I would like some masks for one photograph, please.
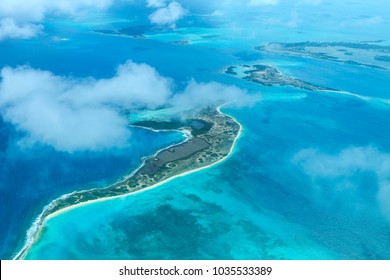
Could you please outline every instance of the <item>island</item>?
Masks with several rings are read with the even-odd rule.
[[[131,194],[152,187],[158,186],[176,177],[209,167],[222,161],[230,154],[242,130],[241,125],[233,118],[221,112],[220,107],[208,106],[184,120],[178,119],[162,122],[154,120],[134,122],[133,126],[156,130],[178,130],[187,134],[187,139],[181,143],[173,145],[159,151],[154,155],[144,159],[141,167],[133,172],[124,180],[104,188],[96,188],[75,192],[61,196],[47,205],[27,234],[27,240],[24,246],[14,259],[23,259],[32,245],[39,238],[47,220],[63,212],[85,204]]]
[[[137,39],[143,39],[147,38],[143,35],[147,32],[153,29],[153,27],[149,26],[131,26],[129,27],[117,29],[101,29],[93,30],[94,32],[106,35],[120,36],[136,38]]]
[[[93,30],[93,32],[105,35],[117,36],[124,37],[128,37],[136,39],[147,39],[147,34],[159,33],[162,30],[157,27],[149,26],[133,26],[129,27],[116,29],[99,29]],[[167,42],[174,45],[188,46],[192,43],[188,40],[176,40],[172,41]]]
[[[282,74],[279,70],[273,67],[266,65],[239,65],[237,66],[229,66],[225,71],[226,74],[232,75],[245,80],[261,84],[261,85],[270,87],[275,85],[284,86],[290,86],[312,91],[337,91],[337,90],[330,88],[314,85],[304,81],[286,76]]]
[[[389,56],[390,50],[390,46],[384,45],[384,41],[345,42],[312,42],[307,42],[286,43],[276,42],[272,42],[265,45],[256,47],[257,50],[277,54],[297,56],[333,61],[356,65],[385,70],[390,70],[390,61]]]

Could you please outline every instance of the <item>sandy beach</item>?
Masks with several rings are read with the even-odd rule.
[[[185,176],[203,170],[210,168],[219,164],[227,159],[233,152],[237,141],[240,137],[242,133],[243,128],[241,124],[233,117],[229,116],[239,125],[239,130],[233,142],[228,154],[224,157],[213,163],[209,165],[201,167],[178,174],[167,179],[145,188],[129,193],[121,195],[97,199],[79,203],[64,208],[52,213],[47,216],[43,218],[42,217],[47,208],[53,203],[63,198],[72,194],[66,194],[58,198],[45,207],[41,213],[27,232],[25,245],[23,247],[13,258],[15,260],[20,259],[24,259],[28,252],[32,246],[39,238],[41,232],[45,225],[47,221],[57,216],[76,208],[92,204],[129,196],[138,194],[158,187],[177,178]],[[187,136],[185,140],[181,144],[187,141],[191,138],[188,131],[182,131],[178,130]],[[145,158],[140,167],[131,173],[128,177],[129,177],[142,167],[145,162]],[[226,103],[217,107],[218,113],[222,114],[221,109]],[[161,150],[165,150],[173,145],[160,150],[155,153],[156,156]]]

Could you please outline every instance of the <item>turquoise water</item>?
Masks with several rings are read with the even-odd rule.
[[[177,30],[162,29],[145,34],[148,39],[138,39],[97,34],[91,30],[140,26],[151,31],[143,4],[116,6],[107,13],[94,15],[86,23],[57,19],[45,23],[45,34],[37,39],[0,42],[1,67],[27,64],[34,68],[44,69],[63,76],[106,78],[112,76],[117,66],[128,60],[150,64],[161,74],[172,79],[176,91],[183,89],[191,78],[204,82],[213,81],[236,86],[262,96],[262,102],[251,108],[225,109],[243,125],[244,131],[232,155],[220,165],[172,181],[157,188],[126,197],[79,207],[49,220],[40,238],[27,255],[27,259],[390,259],[390,218],[388,189],[390,161],[390,113],[389,106],[375,100],[368,101],[337,93],[311,92],[289,87],[266,87],[222,74],[228,65],[260,63],[273,65],[285,74],[317,85],[330,87],[368,97],[390,99],[390,71],[380,70],[334,62],[266,53],[254,50],[255,46],[271,42],[390,40],[388,2],[382,1],[368,4],[361,1],[338,3],[323,1],[319,6],[281,1],[281,5],[248,10],[245,6],[232,3],[225,7],[182,0],[194,14],[177,23]],[[2,223],[0,234],[0,258],[11,258],[23,245],[26,231],[45,205],[62,194],[92,186],[104,186],[122,178],[140,164],[141,158],[184,138],[178,133],[158,133],[135,128],[129,147],[101,152],[63,153],[46,146],[22,148],[17,144],[22,135],[10,124],[0,118],[0,216]],[[221,8],[222,17],[213,18],[196,13],[210,13]],[[184,39],[191,41],[189,46],[173,45],[170,41]],[[70,39],[59,42],[54,41],[52,36]]]
[[[77,152],[70,154],[56,151],[45,146],[29,148],[22,148],[12,141],[17,138],[17,133],[6,124],[0,123],[1,130],[8,132],[1,142],[0,159],[2,163],[0,170],[0,199],[2,211],[0,215],[3,226],[0,233],[1,239],[1,258],[9,258],[25,243],[25,234],[44,207],[54,199],[62,195],[73,191],[106,186],[120,180],[141,164],[141,158],[154,154],[157,150],[172,144],[183,141],[183,134],[174,132],[156,133],[151,131],[135,128],[131,128],[132,136],[131,145],[119,149],[112,149],[101,152]],[[148,140],[148,145],[143,144]]]
[[[232,156],[225,162],[209,169],[175,180],[155,189],[127,197],[77,208],[48,221],[43,237],[28,254],[27,259],[84,259],[295,259],[355,259],[388,258],[390,226],[386,218],[382,216],[374,198],[367,198],[357,210],[353,193],[340,193],[330,201],[327,193],[321,194],[299,167],[291,164],[294,154],[302,148],[317,147],[327,150],[338,150],[352,143],[344,139],[356,138],[357,134],[365,135],[355,145],[365,146],[389,137],[388,133],[377,138],[367,137],[368,131],[349,126],[351,117],[371,111],[369,105],[344,99],[344,108],[353,108],[344,113],[335,113],[341,106],[336,99],[320,96],[313,96],[301,101],[264,102],[260,105],[249,110],[232,112],[244,126],[244,132]],[[370,120],[365,120],[358,126],[379,129],[381,124],[372,124]],[[372,117],[389,121],[390,113],[383,111]],[[367,173],[366,184],[375,184],[375,180]],[[361,195],[366,194],[364,190],[354,190]],[[325,115],[329,121],[319,123]]]

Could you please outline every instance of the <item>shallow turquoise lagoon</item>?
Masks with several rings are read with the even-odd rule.
[[[234,152],[226,161],[212,168],[174,180],[157,188],[126,197],[80,207],[60,215],[48,221],[42,237],[27,255],[28,259],[233,259],[386,259],[390,257],[388,250],[390,243],[387,237],[390,233],[389,218],[383,213],[375,195],[365,196],[369,193],[376,194],[379,188],[374,175],[364,171],[354,176],[346,175],[341,180],[356,180],[355,176],[362,182],[352,189],[331,188],[340,178],[316,179],[305,173],[302,167],[293,160],[295,155],[304,149],[318,149],[324,153],[334,154],[351,146],[365,147],[376,143],[378,151],[386,148],[386,139],[390,138],[388,130],[376,135],[371,130],[380,130],[383,122],[390,121],[390,115],[387,110],[373,109],[371,104],[347,97],[332,97],[314,94],[309,94],[302,99],[282,97],[278,100],[265,101],[254,108],[242,110],[227,110],[244,125],[244,132]],[[357,124],[352,121],[361,114],[368,116]]]

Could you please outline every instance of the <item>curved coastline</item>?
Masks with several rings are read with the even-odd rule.
[[[42,212],[38,216],[33,222],[31,227],[27,230],[25,243],[21,250],[11,259],[16,260],[23,259],[26,255],[32,246],[39,238],[40,233],[43,228],[48,220],[54,217],[63,213],[71,210],[75,208],[84,206],[92,203],[96,203],[121,197],[123,197],[143,191],[142,190],[132,193],[93,200],[76,204],[62,209],[44,217],[44,213],[53,205],[57,202],[66,198],[76,193],[81,192],[93,190],[99,188],[92,188],[94,189],[81,190],[61,195],[61,196],[53,200],[43,208]],[[151,130],[155,132],[166,131],[173,131],[182,132],[185,137],[185,139],[181,142],[170,145],[159,150],[154,154],[150,156],[143,157],[141,160],[141,164],[130,173],[122,178],[119,182],[130,178],[138,171],[144,166],[146,160],[155,156],[160,152],[176,145],[182,144],[191,139],[191,133],[187,130],[178,130],[174,129],[168,130],[156,130],[151,128],[143,127],[145,129]],[[113,185],[118,183],[118,182],[111,184]]]
[[[179,177],[181,177],[203,170],[207,169],[219,164],[228,158],[233,152],[237,142],[241,135],[243,130],[242,125],[233,117],[221,112],[221,107],[225,106],[228,103],[226,103],[216,107],[217,112],[222,115],[227,116],[233,120],[237,124],[239,128],[227,154],[218,160],[207,165],[203,166],[177,174],[166,179],[141,189],[124,194],[89,200],[90,201],[80,202],[63,208],[45,216],[45,212],[54,204],[76,193],[84,192],[82,191],[76,191],[71,193],[65,194],[54,200],[43,208],[43,210],[33,223],[27,232],[25,244],[22,248],[12,259],[17,260],[24,259],[30,249],[39,238],[43,228],[48,220],[73,209],[87,205],[129,196],[141,193],[158,187]],[[192,137],[191,133],[187,130],[183,129],[184,130],[169,129],[169,131],[178,131],[182,132],[187,136],[186,139],[178,144],[174,144],[159,150],[153,156],[147,157],[142,159],[142,164],[128,175],[124,180],[131,177],[138,172],[141,168],[145,166],[147,160],[157,155],[162,151],[167,150],[172,147],[185,143],[191,139]],[[162,130],[157,130],[147,127],[143,127],[146,129],[150,129],[157,132]],[[116,184],[114,183],[107,188]]]

